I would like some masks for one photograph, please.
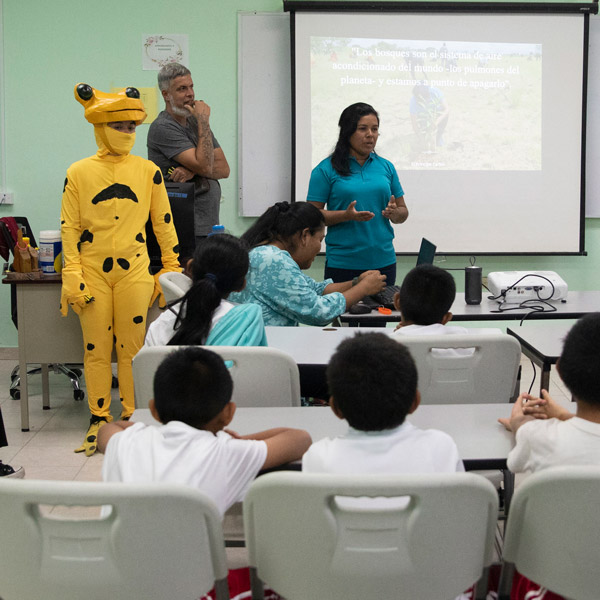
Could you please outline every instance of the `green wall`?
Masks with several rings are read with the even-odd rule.
[[[15,214],[27,216],[35,231],[58,228],[62,187],[67,167],[74,161],[94,153],[96,149],[92,128],[84,119],[82,107],[73,99],[73,85],[84,81],[105,92],[113,86],[149,87],[155,85],[157,72],[141,70],[141,34],[176,33],[189,35],[190,66],[194,79],[197,96],[212,105],[211,123],[231,166],[231,177],[223,182],[222,221],[231,232],[240,234],[252,220],[238,216],[237,197],[237,11],[282,11],[281,0],[217,0],[200,2],[189,0],[173,2],[114,0],[92,3],[70,0],[47,2],[39,0],[3,0],[3,46],[5,69],[6,155],[6,188],[15,194],[14,206],[0,207],[0,217]],[[546,269],[558,271],[572,289],[600,289],[597,267],[600,248],[600,221],[586,220],[586,257],[481,257],[478,261],[485,271],[524,269]],[[8,286],[0,286],[0,309],[5,318],[0,324],[0,347],[16,346],[16,334],[10,318]],[[147,125],[139,126],[134,152],[144,156]],[[467,258],[451,256],[442,266],[452,267],[465,266]],[[414,257],[399,257],[399,275],[414,264]],[[309,273],[315,277],[322,275],[323,259],[319,257]],[[410,190],[406,197],[408,206],[418,201],[418,190]],[[531,235],[545,235],[532,224]],[[258,115],[263,120],[268,128],[268,115]],[[457,277],[458,287],[462,289],[462,277]]]

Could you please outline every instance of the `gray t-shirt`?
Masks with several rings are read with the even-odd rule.
[[[198,141],[198,125],[195,117],[188,117],[185,127],[181,125],[166,111],[162,111],[150,126],[147,138],[148,158],[160,168],[164,178],[168,181],[168,170],[172,167],[183,166],[173,158],[182,152],[191,148],[196,148]],[[195,185],[194,224],[195,236],[204,236],[210,234],[212,226],[219,223],[219,208],[221,193],[220,183],[216,180],[205,178],[196,175],[193,180]],[[221,148],[213,134],[212,138],[214,148]],[[205,189],[206,181],[211,186],[207,192],[201,193]]]

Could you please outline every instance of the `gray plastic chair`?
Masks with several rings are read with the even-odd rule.
[[[218,353],[224,360],[233,362],[229,370],[233,380],[234,387],[232,400],[240,407],[289,406],[300,406],[300,388],[298,367],[292,357],[279,349],[264,347],[223,346],[203,346],[208,350]],[[153,384],[154,374],[159,365],[169,353],[184,346],[155,346],[151,347],[143,347],[133,360],[133,370],[136,408],[147,408],[149,400],[153,397]]]
[[[252,599],[258,600],[263,598],[261,580],[288,600],[310,600],[324,598],[331,600],[361,600],[372,597],[399,600],[422,598],[429,600],[447,600],[457,596],[479,579],[492,560],[498,501],[494,487],[484,478],[467,473],[390,476],[386,475],[356,476],[279,472],[265,475],[254,481],[244,501],[244,524],[251,571]],[[346,507],[348,497],[410,497],[409,504],[399,508],[371,509]]]
[[[600,496],[600,466],[569,466],[552,468],[530,475],[519,486],[514,494],[504,539],[503,566],[499,587],[499,599],[509,599],[515,567],[524,576],[558,594],[579,600],[597,600],[600,596],[599,542],[600,518],[598,503]]]
[[[484,334],[465,334],[433,336],[393,336],[397,341],[407,346],[417,365],[422,404],[508,403],[514,393],[521,356],[521,346],[514,337],[500,333],[486,333]],[[460,355],[446,350],[473,349],[472,353]]]
[[[179,272],[167,272],[160,275],[159,280],[166,302],[169,303],[180,298],[188,291],[192,284],[192,280],[186,274]]]
[[[212,500],[197,490],[182,486],[154,484],[139,485],[68,481],[2,480],[0,485],[0,594],[3,600],[41,599],[48,600],[133,600],[198,599],[216,584],[217,600],[228,599],[227,566],[220,516]],[[39,505],[80,506],[112,506],[111,514],[94,518],[76,518],[56,517]]]

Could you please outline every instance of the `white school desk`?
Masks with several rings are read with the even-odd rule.
[[[438,429],[447,433],[455,440],[461,457],[469,469],[505,469],[507,455],[514,445],[514,436],[496,421],[500,417],[509,417],[511,409],[511,404],[499,404],[421,405],[416,412],[408,417],[408,421],[423,429]],[[329,407],[263,407],[257,408],[239,407],[229,428],[242,435],[276,427],[291,427],[304,429],[309,432],[314,442],[324,438],[340,435],[347,431],[348,426],[346,422],[337,418]],[[131,420],[151,424],[156,424],[148,409],[136,409]]]
[[[346,339],[351,338],[358,334],[369,333],[375,333],[388,335],[392,333],[392,328],[364,327],[359,329],[348,327],[291,327],[267,326],[265,329],[269,346],[283,351],[290,355],[298,365],[317,365],[325,367],[339,344]],[[489,328],[476,328],[468,331],[473,334],[492,333],[498,333],[499,329]]]
[[[315,365],[326,366],[337,347],[343,340],[353,337],[359,332],[355,328],[343,327],[290,327],[266,326],[266,331],[268,346],[284,351],[291,356],[298,365]],[[360,333],[388,333],[392,331],[380,328],[362,327]]]
[[[514,476],[506,467],[506,459],[514,444],[514,436],[496,421],[500,417],[509,417],[511,404],[462,404],[460,405],[421,405],[414,414],[407,417],[408,421],[423,429],[437,429],[448,433],[454,440],[467,470],[502,470],[504,474],[504,485],[506,505],[508,508],[514,489]],[[233,421],[228,428],[242,435],[248,434],[276,427],[291,427],[303,429],[309,432],[314,443],[326,437],[332,437],[346,433],[348,426],[346,422],[337,418],[329,407],[272,407],[250,408],[237,408]],[[149,409],[136,409],[130,420],[150,424],[158,424],[151,415]],[[298,469],[300,464],[292,464],[289,468]]]
[[[591,312],[600,312],[600,291],[569,291],[566,302],[558,301],[548,302],[558,310],[551,312],[535,312],[525,308],[519,308],[517,304],[503,304],[503,312],[498,312],[498,303],[483,297],[481,304],[477,305],[467,305],[464,299],[464,293],[457,293],[455,300],[450,310],[453,315],[453,321],[478,321],[519,320],[524,318],[531,319],[577,319]],[[354,315],[347,312],[339,317],[340,321],[352,327],[361,326],[369,326],[376,322],[400,322],[400,313],[393,310],[391,315],[383,315],[374,310],[372,312],[362,315]]]
[[[549,390],[551,366],[557,362],[562,352],[564,340],[572,325],[560,323],[547,323],[542,327],[530,327],[526,326],[507,328],[507,333],[515,337],[519,342],[524,354],[540,367],[541,372],[540,383],[540,394],[542,389]]]

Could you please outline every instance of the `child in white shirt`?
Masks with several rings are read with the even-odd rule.
[[[303,471],[312,472],[350,474],[376,473],[389,474],[463,471],[464,467],[454,442],[446,433],[436,430],[421,430],[405,420],[407,415],[411,414],[419,407],[420,397],[417,387],[417,373],[415,364],[407,349],[384,334],[359,334],[341,343],[329,362],[327,373],[331,409],[341,419],[347,420],[350,426],[348,434],[334,438],[325,438],[313,444],[303,457],[302,465]]]
[[[299,460],[311,443],[309,434],[301,429],[277,428],[249,435],[241,436],[225,429],[234,416],[236,406],[231,400],[233,386],[231,377],[221,357],[203,348],[191,346],[173,352],[158,367],[154,380],[154,397],[149,406],[153,416],[163,424],[159,426],[147,426],[141,423],[122,421],[103,425],[98,432],[98,451],[105,453],[102,473],[104,481],[141,482],[153,481],[186,484],[201,490],[213,498],[222,515],[233,503],[242,501],[250,485],[260,470]]]
[[[554,466],[569,465],[600,465],[600,313],[593,313],[582,318],[573,326],[565,340],[561,356],[556,365],[557,371],[576,402],[575,415],[554,402],[546,390],[542,390],[542,399],[526,394],[521,394],[513,406],[510,417],[498,419],[508,430],[515,432],[516,444],[507,459],[508,468],[514,472],[533,472]],[[521,598],[533,590],[546,600],[553,600],[560,597],[532,582],[517,573],[513,586],[511,597]]]
[[[464,334],[468,333],[468,329],[458,326],[446,326],[452,318],[450,310],[456,295],[456,288],[454,279],[449,272],[432,265],[421,265],[414,268],[405,276],[399,292],[395,293],[394,302],[395,309],[401,313],[401,321],[395,330],[396,334],[407,335],[425,335]]]
[[[442,335],[467,334],[468,330],[463,327],[446,325],[452,318],[451,307],[456,295],[456,288],[454,279],[450,273],[438,267],[431,265],[419,265],[411,270],[404,279],[400,291],[394,295],[394,308],[401,313],[401,321],[392,333],[392,337],[431,335]],[[475,348],[433,348],[432,353],[437,356],[449,357],[458,356],[472,356]]]

